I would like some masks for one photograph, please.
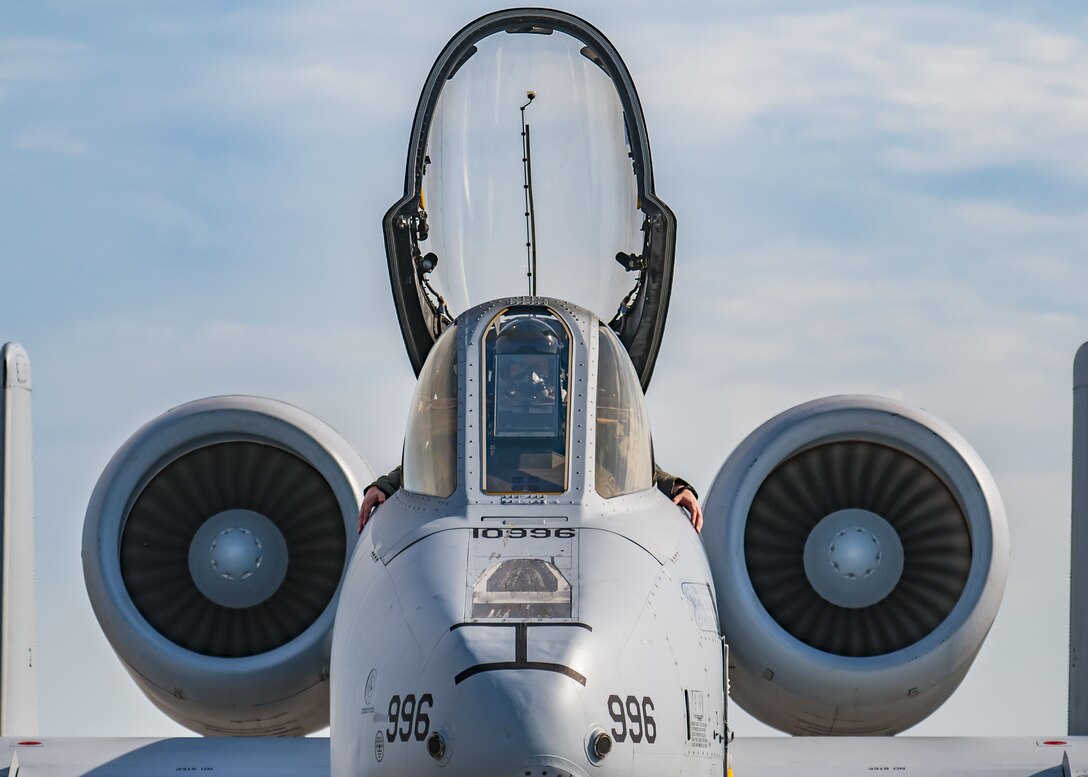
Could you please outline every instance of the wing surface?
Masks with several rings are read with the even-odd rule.
[[[0,777],[74,777],[81,776],[106,777],[114,775],[128,777],[182,777],[187,774],[201,777],[329,777],[329,740],[325,738],[282,738],[260,737],[234,738],[191,738],[163,739],[121,738],[40,738],[36,740],[0,739],[0,773]]]
[[[733,777],[767,777],[782,775],[803,774],[807,777],[872,777],[877,774],[935,777],[1014,777],[1083,777],[1088,774],[1088,737],[1060,737],[1041,739],[1023,737],[995,738],[905,737],[855,737],[737,738],[730,746]]]

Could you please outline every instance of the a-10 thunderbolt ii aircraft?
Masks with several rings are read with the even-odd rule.
[[[157,707],[205,739],[111,741],[10,739],[11,774],[171,773],[530,777],[704,775],[752,775],[894,771],[942,775],[1084,773],[1076,757],[1088,740],[891,740],[945,701],[964,676],[994,619],[1004,586],[1009,541],[1000,497],[984,465],[961,436],[923,411],[875,397],[833,397],[793,408],[759,427],[727,459],[705,500],[704,536],[654,485],[654,462],[645,395],[663,335],[673,267],[676,218],[655,193],[647,131],[632,78],[610,42],[588,23],[557,10],[521,9],[490,14],[463,28],[441,52],[424,86],[411,132],[404,193],[383,219],[390,275],[407,352],[418,375],[403,446],[403,485],[356,537],[356,512],[372,471],[352,447],[327,426],[295,407],[256,397],[214,397],[172,409],[136,432],[111,460],[90,497],[82,557],[93,609],[124,667]],[[5,349],[5,515],[10,531],[29,522],[29,363],[20,348]],[[31,734],[29,671],[7,643],[0,724],[7,735]],[[805,738],[730,741],[726,698],[775,727]],[[311,733],[328,725],[329,739],[251,738]]]

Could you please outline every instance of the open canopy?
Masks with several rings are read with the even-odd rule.
[[[407,351],[417,375],[438,335],[462,312],[486,300],[521,295],[559,297],[592,310],[612,327],[631,356],[643,388],[648,385],[665,323],[675,239],[675,219],[668,207],[654,196],[648,136],[633,82],[617,52],[599,31],[575,16],[546,9],[516,9],[489,14],[467,26],[449,42],[432,67],[417,108],[408,153],[404,196],[385,214],[384,225],[391,281]]]

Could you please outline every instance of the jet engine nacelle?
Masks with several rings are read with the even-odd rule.
[[[950,427],[921,410],[885,398],[840,395],[793,407],[762,425],[740,445],[721,468],[706,501],[705,542],[713,569],[722,634],[730,646],[732,698],[757,718],[790,734],[896,734],[925,718],[953,693],[969,668],[995,618],[1005,586],[1008,558],[1008,533],[1004,509],[994,481],[976,452]]]
[[[233,396],[202,399],[166,412],[137,431],[110,460],[92,495],[85,522],[83,542],[84,575],[92,607],[114,651],[150,700],[176,722],[205,735],[301,735],[328,726],[328,674],[332,628],[342,573],[356,539],[355,523],[362,490],[372,477],[369,467],[350,444],[324,423],[292,406],[262,398]]]

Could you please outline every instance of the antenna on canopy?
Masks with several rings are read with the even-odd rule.
[[[526,229],[527,269],[527,275],[529,282],[529,296],[536,296],[536,250],[535,227],[535,212],[532,185],[531,154],[530,127],[526,122],[525,115],[526,109],[536,97],[536,92],[531,90],[526,92],[527,102],[520,107],[522,128],[523,164]]]

